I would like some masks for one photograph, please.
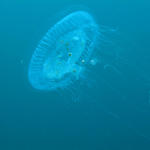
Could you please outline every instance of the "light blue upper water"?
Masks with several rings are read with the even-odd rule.
[[[1,0],[0,3],[0,93],[0,150],[95,150],[150,150],[150,91],[150,45],[149,41],[150,37],[150,2],[147,0],[121,0],[123,1],[115,0],[59,0],[51,1],[46,0],[42,1],[38,0],[13,0]],[[28,79],[28,68],[31,57],[38,43],[52,25],[63,16],[74,8],[79,9],[86,7],[92,13],[99,24],[104,26],[103,29],[102,45],[96,49],[100,49],[99,53],[95,55],[98,63],[92,67],[90,66],[88,71],[89,76],[85,77],[83,85],[75,85],[70,88],[63,91],[59,90],[55,92],[43,92],[33,89],[30,85]]]

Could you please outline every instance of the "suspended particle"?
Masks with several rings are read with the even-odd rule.
[[[91,65],[96,65],[98,61],[95,57],[94,59],[91,59],[90,62]]]

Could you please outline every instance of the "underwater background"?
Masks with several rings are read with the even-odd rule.
[[[54,0],[1,0],[0,3],[0,150],[94,150],[150,150],[150,0]],[[90,10],[99,24],[106,26],[106,30],[112,32],[105,35],[107,41],[100,49],[103,62],[95,66],[92,70],[96,75],[92,82],[90,78],[86,80],[88,86],[82,86],[77,93],[74,86],[75,93],[70,94],[70,90],[63,92],[44,92],[33,89],[29,83],[28,78],[28,67],[30,59],[39,41],[44,35],[50,27],[57,20],[73,9],[81,9],[82,7]]]

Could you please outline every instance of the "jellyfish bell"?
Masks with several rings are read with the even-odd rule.
[[[44,37],[42,38],[34,52],[31,59],[29,66],[28,75],[29,81],[35,89],[44,90],[55,90],[59,88],[65,88],[72,84],[78,80],[82,80],[83,74],[85,74],[86,64],[96,65],[97,61],[96,59],[90,59],[97,45],[99,38],[99,27],[93,17],[88,12],[84,11],[76,11],[66,16],[59,21],[52,27],[48,31]]]

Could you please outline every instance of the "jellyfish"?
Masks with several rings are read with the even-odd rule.
[[[47,90],[49,91],[67,87],[77,81],[82,80],[82,77],[85,72],[87,64],[96,65],[97,61],[95,58],[91,58],[94,51],[98,43],[99,35],[99,27],[95,20],[91,14],[85,11],[75,11],[66,16],[59,21],[52,27],[48,31],[45,36],[41,39],[35,50],[33,54],[29,65],[28,74],[28,78],[33,88],[41,90]]]

